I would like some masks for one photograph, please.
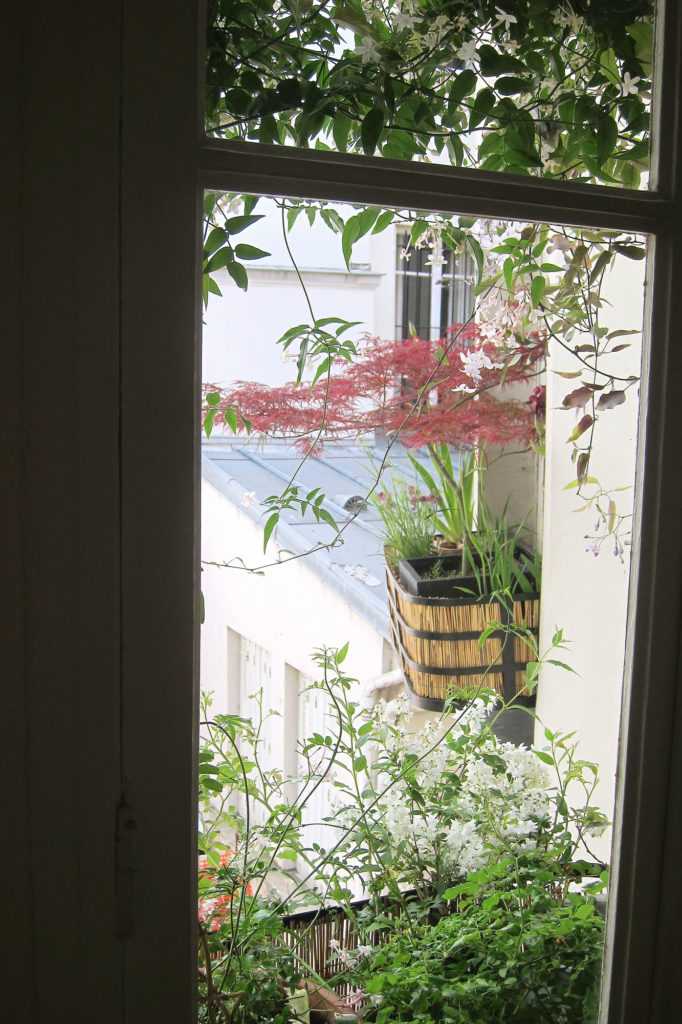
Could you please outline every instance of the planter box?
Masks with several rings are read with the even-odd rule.
[[[400,577],[387,567],[388,602],[393,641],[408,690],[416,705],[431,710],[442,710],[445,700],[456,693],[457,689],[481,686],[495,690],[505,700],[532,706],[536,697],[525,692],[525,667],[534,656],[523,641],[500,630],[479,644],[479,636],[492,620],[526,627],[538,636],[540,593],[518,595],[510,611],[498,601],[489,601],[473,596],[452,596],[453,580],[448,580],[449,596],[426,596],[410,592]],[[420,582],[441,584],[447,581],[437,579]]]
[[[451,597],[455,587],[475,591],[476,583],[472,576],[460,576],[462,563],[461,555],[438,555],[399,561],[398,569],[401,585],[407,592],[416,596],[441,597]],[[433,577],[427,574],[438,565],[442,566],[446,575]]]

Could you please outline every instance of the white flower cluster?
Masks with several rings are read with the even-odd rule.
[[[332,959],[340,966],[347,969],[355,967],[359,962],[369,956],[373,951],[373,946],[360,944],[352,950],[346,949],[342,947],[338,940],[332,938],[329,943],[329,947],[332,953]]]
[[[557,27],[562,28],[569,27],[573,34],[579,35],[584,25],[584,19],[573,10],[570,5],[565,5],[558,10],[553,16],[553,20]]]
[[[486,700],[476,700],[466,709],[446,739],[440,742],[443,726],[430,720],[418,733],[409,730],[409,705],[405,698],[390,702],[379,702],[372,715],[384,750],[397,766],[410,761],[415,765],[409,781],[399,774],[377,803],[375,820],[390,848],[390,859],[396,869],[415,878],[434,878],[438,873],[454,880],[485,865],[505,850],[530,851],[536,845],[538,833],[551,814],[551,798],[546,770],[532,750],[499,741],[481,732],[492,707]],[[379,791],[392,780],[387,769],[379,780]],[[350,820],[343,809],[338,809],[335,820]],[[451,785],[451,779],[459,779],[459,785]],[[415,789],[421,797],[415,801]]]
[[[487,354],[481,349],[474,349],[459,353],[463,365],[463,369],[466,374],[476,385],[480,384],[482,379],[481,372],[484,369],[492,369],[501,367],[502,364],[493,362]]]

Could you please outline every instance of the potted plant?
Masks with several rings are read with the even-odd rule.
[[[414,504],[427,509],[425,519],[432,518],[435,532],[450,543],[450,553],[444,554],[443,549],[407,554],[394,535],[391,550],[404,552],[398,560],[387,554],[389,609],[393,639],[408,688],[418,706],[439,711],[459,690],[485,687],[493,689],[508,702],[532,704],[535,699],[525,691],[526,664],[534,659],[533,649],[524,641],[523,630],[537,636],[539,621],[540,559],[523,546],[524,526],[510,524],[505,514],[495,517],[488,508],[481,484],[482,472],[469,454],[456,470],[449,450],[445,444],[431,447],[432,471],[413,459],[415,469],[430,491]],[[489,630],[490,622],[499,623],[499,629]]]

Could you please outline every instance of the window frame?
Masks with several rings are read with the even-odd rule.
[[[658,4],[655,44],[652,189],[641,191],[549,181],[521,176],[332,153],[203,138],[200,153],[202,187],[303,198],[454,212],[462,214],[626,230],[651,235],[636,477],[636,499],[613,850],[613,872],[609,905],[600,1024],[634,1024],[667,1018],[658,1015],[673,1007],[672,994],[680,985],[670,956],[675,923],[672,906],[679,906],[680,882],[674,873],[674,857],[681,852],[680,811],[672,802],[682,783],[682,708],[679,701],[680,567],[680,469],[675,457],[675,436],[682,436],[681,398],[682,364],[673,337],[682,312],[682,13],[673,0]]]
[[[40,1020],[55,1015],[115,1024],[191,1023],[195,1011],[196,941],[196,761],[198,729],[201,251],[202,192],[205,188],[270,193],[653,232],[643,416],[638,445],[637,541],[633,553],[627,683],[622,715],[629,741],[620,749],[615,870],[605,977],[604,1024],[671,1024],[682,1007],[678,909],[682,902],[682,718],[680,652],[682,353],[677,337],[682,311],[682,14],[675,0],[662,2],[656,41],[655,191],[645,193],[366,158],[205,140],[201,108],[205,0],[110,0],[104,6],[37,2],[9,13],[7,72],[19,98],[10,122],[10,168],[19,200],[4,253],[12,292],[2,412],[8,420],[10,544],[7,570],[9,641],[8,731],[3,751],[18,771],[6,773],[13,836],[8,879],[13,982],[6,993],[10,1018]],[[121,808],[130,809],[136,843],[122,842]]]

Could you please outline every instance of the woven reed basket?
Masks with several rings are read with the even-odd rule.
[[[497,601],[485,602],[473,597],[416,597],[405,590],[391,568],[387,565],[388,604],[393,641],[407,686],[416,704],[427,709],[441,710],[445,700],[459,689],[480,686],[496,690],[507,702],[514,698],[525,704],[533,704],[535,699],[524,690],[526,664],[535,657],[524,641],[500,631],[493,634],[481,645],[478,640],[481,633],[491,622],[511,623],[528,628],[538,636],[540,597],[538,593],[521,595],[513,601],[513,609],[509,611]]]

